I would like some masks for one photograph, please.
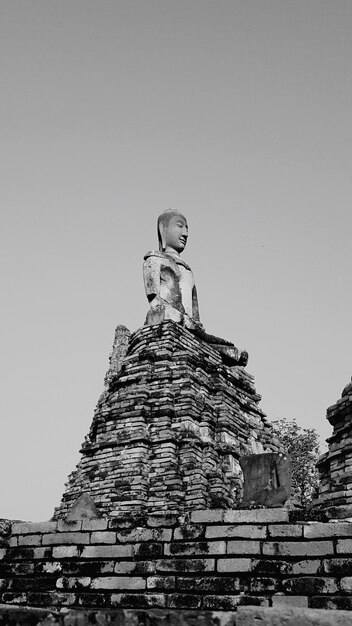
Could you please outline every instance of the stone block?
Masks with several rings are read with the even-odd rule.
[[[25,604],[27,601],[27,597],[26,593],[24,593],[6,592],[2,594],[2,602],[6,604],[10,604],[17,605]]]
[[[88,494],[84,493],[77,498],[74,502],[65,518],[66,522],[80,521],[81,520],[99,518],[100,514],[92,498]]]
[[[0,519],[0,537],[8,537],[11,533],[12,526],[12,522],[10,520],[4,519]]]
[[[144,576],[148,575],[152,575],[156,573],[156,562],[154,561],[135,561],[135,574],[138,575]],[[118,573],[117,571],[114,573]]]
[[[217,562],[217,571],[220,573],[231,573],[250,572],[252,568],[252,560],[248,558],[229,558],[225,559],[219,559]]]
[[[146,589],[146,580],[140,577],[118,576],[108,576],[106,577],[99,577],[94,579],[91,584],[91,589],[113,590],[117,589],[136,590]]]
[[[207,610],[220,611],[231,611],[236,610],[243,596],[239,594],[233,595],[208,595],[204,596],[203,601],[203,609]],[[227,624],[224,619],[223,623]],[[229,626],[232,625],[230,621]]]
[[[18,538],[18,545],[21,546],[39,546],[41,545],[42,535],[20,535]]]
[[[285,606],[291,607],[295,607],[308,608],[308,596],[287,596],[279,594],[272,595],[272,605],[274,608],[287,607]],[[297,626],[301,626],[298,624],[297,622]]]
[[[322,609],[326,609],[330,611],[335,610],[335,615],[339,617],[342,616],[342,611],[352,611],[352,597],[347,595],[322,596],[314,596],[309,599],[309,604],[311,608]],[[340,623],[336,618],[334,624],[336,625]]]
[[[244,478],[243,491],[243,504],[247,506],[252,503],[269,507],[283,506],[286,501],[290,498],[291,492],[291,466],[289,456],[284,456],[281,454],[272,452],[270,453],[265,453],[245,455],[240,458],[240,463],[243,473]]]
[[[61,532],[63,533],[47,534],[43,535],[42,540],[42,545],[61,545],[65,544],[76,545],[78,544],[83,545],[87,544],[88,540],[88,536],[86,533],[78,532]]]
[[[311,596],[319,594],[333,594],[338,593],[339,587],[336,579],[325,577],[310,577],[306,576],[304,577],[298,577],[282,581],[282,587],[286,593],[297,595],[306,595]]]
[[[180,540],[183,541],[204,539],[205,535],[205,526],[198,524],[191,524],[180,527],[174,529],[173,539],[176,541]],[[171,541],[171,538],[166,540],[167,541]],[[208,530],[209,530],[213,527],[209,527]]]
[[[93,544],[115,544],[116,542],[116,534],[115,532],[103,531],[95,531],[97,532],[92,532],[90,538],[90,543]]]
[[[0,548],[0,560],[3,560],[5,558],[7,550],[3,548]]]
[[[70,590],[77,590],[86,589],[90,587],[91,581],[91,577],[61,577],[57,579],[56,584],[57,589]]]
[[[268,509],[253,509],[225,510],[223,513],[223,520],[225,524],[267,524],[284,523],[289,521],[289,513],[288,509],[278,508]]]
[[[90,612],[94,608],[98,608],[98,609],[106,607],[108,605],[107,596],[102,593],[87,593],[87,590],[82,593],[76,593],[76,605],[78,602],[78,606],[84,608],[89,608]],[[71,626],[71,624],[68,625]],[[78,626],[82,625],[77,625]]]
[[[276,578],[268,577],[255,577],[250,580],[250,587],[249,589],[251,593],[265,593],[267,594],[277,590],[280,583]]]
[[[50,606],[50,604],[59,608],[65,607],[72,606],[76,603],[76,596],[74,593],[70,593],[57,591],[58,592],[53,592],[49,594],[50,598],[49,604],[43,603],[43,606]],[[30,595],[28,600],[31,601]]]
[[[178,517],[175,515],[171,515],[165,514],[159,515],[155,514],[151,515],[147,518],[147,526],[152,527],[172,527],[176,526],[178,522]]]
[[[84,559],[111,559],[129,557],[133,557],[133,549],[132,545],[115,545],[93,546],[88,546],[84,547],[82,553],[81,557]]]
[[[177,555],[181,556],[182,555],[200,555],[204,556],[211,555],[226,555],[226,541],[210,541],[208,542],[197,542],[191,543],[185,542],[165,544],[164,548],[164,552],[165,556]]]
[[[285,571],[286,574],[298,575],[302,575],[317,574],[321,568],[322,564],[321,560],[315,559],[310,560],[303,560],[296,562],[287,564]]]
[[[10,560],[30,560],[35,557],[34,556],[34,551],[39,549],[40,548],[24,547],[20,546],[18,547],[12,548],[9,550],[7,555]]]
[[[312,522],[312,523],[304,525],[304,537],[308,539],[322,538],[329,537],[341,537],[345,536],[350,537],[352,536],[352,522],[338,523],[326,523]]]
[[[352,558],[335,558],[331,559],[327,559],[323,561],[323,571],[328,574],[335,576],[352,576]]]
[[[17,535],[45,533],[52,533],[56,532],[57,526],[57,522],[51,522],[16,522],[12,524],[12,534]]]
[[[346,593],[352,594],[352,577],[350,576],[346,576],[341,578],[340,583],[341,590]]]
[[[11,582],[11,590],[16,591],[40,591],[55,590],[55,579],[51,576],[35,576],[29,577],[19,576],[15,576]]]
[[[7,541],[7,546],[10,547],[14,547],[18,546],[18,541],[19,537],[17,536],[11,536]]]
[[[229,538],[233,537],[258,539],[265,538],[267,533],[267,527],[262,525],[247,525],[241,524],[239,525],[231,525],[211,526],[207,527],[205,535],[206,539],[223,538]]]
[[[226,554],[242,554],[255,555],[260,554],[260,541],[240,540],[234,541],[227,541],[227,547]]]
[[[161,543],[149,542],[151,543],[141,543],[133,545],[133,552],[135,557],[139,559],[146,560],[154,560],[160,558],[163,554],[164,549],[164,545]],[[124,543],[120,546],[123,547]]]
[[[339,506],[331,506],[326,508],[325,510],[326,514],[329,519],[342,519],[351,518],[352,520],[352,505],[343,505]]]
[[[158,609],[166,607],[166,596],[163,594],[148,593],[140,594],[126,594],[122,593],[116,594],[113,593],[111,596],[111,606],[113,607],[141,609],[151,607],[154,609]],[[153,621],[155,621],[155,617],[154,617]]]
[[[63,572],[62,571],[62,563],[56,561],[50,562],[51,561],[47,562],[41,563],[36,564],[36,569],[37,573],[51,574],[55,574]]]
[[[269,576],[280,576],[284,571],[285,573],[289,564],[287,560],[276,559],[266,558],[260,557],[256,559],[252,559],[252,570],[253,574]]]
[[[270,537],[286,538],[287,539],[294,538],[298,538],[303,536],[303,526],[300,524],[274,524],[268,526],[268,532]]]
[[[117,562],[114,566],[113,570],[115,574],[129,574],[135,571],[138,563],[136,562],[124,561],[120,561],[122,562]]]
[[[172,529],[148,528],[135,528],[135,529],[117,532],[116,537],[118,542],[125,543],[156,541],[167,542],[171,541],[172,535]]]
[[[180,592],[206,592],[212,594],[233,594],[239,592],[241,584],[239,578],[232,576],[208,576],[204,577],[177,577],[177,587]]]
[[[33,558],[36,559],[48,559],[51,557],[52,553],[52,548],[50,547],[38,547],[33,549]]]
[[[174,609],[199,609],[201,605],[201,597],[193,594],[192,595],[184,594],[169,594],[166,599],[166,607]]]
[[[76,546],[71,545],[69,546],[57,546],[53,547],[52,553],[54,559],[64,559],[77,558],[79,555],[78,547]]]
[[[175,588],[176,580],[175,576],[166,575],[168,576],[156,576],[148,577],[147,582],[147,589],[157,589],[162,590],[173,589]]]
[[[181,573],[190,572],[199,573],[213,571],[215,570],[215,559],[212,558],[208,559],[207,558],[203,559],[196,558],[188,559],[177,558],[175,559],[164,559],[156,561],[156,570],[159,572],[170,572]]]
[[[315,557],[318,556],[323,556],[331,554],[334,554],[333,541],[316,541],[304,542],[299,541],[293,542],[287,541],[283,542],[263,542],[263,555],[274,556],[309,556]]]
[[[351,554],[352,552],[352,543],[351,539],[340,539],[342,540],[337,540],[336,549],[336,550],[338,554]]]

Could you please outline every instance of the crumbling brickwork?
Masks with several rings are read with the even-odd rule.
[[[319,460],[317,464],[320,474],[319,496],[314,506],[333,509],[332,516],[339,517],[352,517],[352,381],[343,390],[341,398],[333,405],[327,409],[327,418],[333,427],[333,435],[328,439],[329,449]]]
[[[352,522],[331,523],[295,521],[299,515],[282,509],[231,510],[196,510],[191,514],[178,517],[171,515],[122,515],[118,518],[85,520],[68,523],[63,520],[56,522],[3,524],[3,546],[0,552],[0,603],[51,607],[104,608],[156,608],[218,610],[234,610],[241,605],[292,606],[352,610]]]
[[[70,475],[63,499],[55,514],[55,518],[64,518],[75,500],[84,492],[90,495],[101,513],[114,517],[125,511],[167,511],[175,514],[200,508],[233,507],[239,500],[241,485],[240,455],[259,450],[278,451],[278,442],[273,439],[271,428],[258,404],[261,397],[255,391],[252,377],[241,367],[229,367],[224,364],[218,350],[175,322],[168,321],[154,326],[145,326],[131,335],[127,349],[128,331],[119,326],[124,343],[117,367],[110,363],[107,389],[99,400],[89,434],[81,449],[82,457],[77,469]]]

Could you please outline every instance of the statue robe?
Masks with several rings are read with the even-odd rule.
[[[183,322],[187,325],[200,324],[197,294],[192,270],[181,258],[157,251],[150,251],[144,256],[143,274],[146,293],[152,309],[148,314],[146,323],[157,323],[166,319],[172,319],[179,322]]]

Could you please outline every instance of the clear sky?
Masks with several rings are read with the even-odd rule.
[[[250,351],[248,369],[255,377],[257,390],[263,397],[261,405],[269,418],[296,418],[300,426],[316,428],[324,440],[332,431],[325,417],[326,408],[337,400],[351,375],[351,343],[352,55],[352,0],[69,0],[4,0],[0,3],[1,165],[1,397],[0,517],[33,520],[47,520],[60,500],[65,480],[79,460],[79,447],[89,429],[97,399],[101,393],[116,324],[123,323],[133,331],[143,324],[147,309],[141,270],[144,252],[157,247],[156,217],[164,208],[177,207],[188,217],[190,235],[183,258],[190,263],[196,278],[202,322],[209,333],[221,335]]]

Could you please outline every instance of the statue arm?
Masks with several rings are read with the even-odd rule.
[[[143,267],[143,273],[145,289],[148,300],[151,304],[155,299],[160,297],[160,281],[161,259],[156,256],[148,256],[144,262]]]

